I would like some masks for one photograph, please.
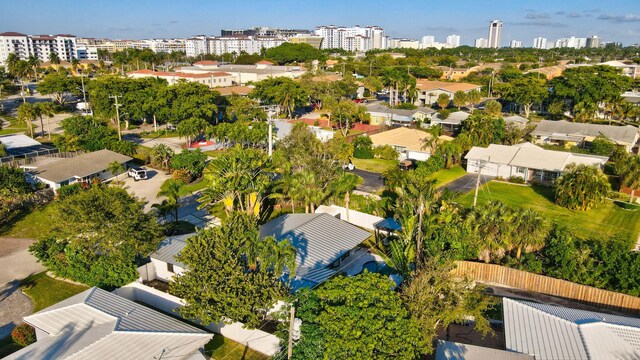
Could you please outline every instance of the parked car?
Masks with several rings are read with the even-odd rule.
[[[406,159],[401,161],[400,160],[399,166],[398,164],[400,170],[408,170],[415,169],[417,165],[417,164],[416,160],[412,159]]]
[[[368,100],[366,99],[357,99],[359,98],[353,100],[355,101],[353,102],[358,103],[368,103]]]
[[[146,169],[138,167],[134,167],[129,169],[127,173],[128,177],[130,177],[134,179],[134,181],[144,180],[147,179],[147,173]]]
[[[355,166],[350,160],[349,163],[345,165],[343,165],[342,164],[343,170],[348,171],[353,171],[355,168]]]

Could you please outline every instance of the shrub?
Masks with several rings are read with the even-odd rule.
[[[174,180],[179,181],[180,181],[186,184],[191,182],[192,181],[192,177],[189,171],[182,169],[178,169],[173,172],[172,176]]]
[[[402,103],[398,105],[394,108],[398,109],[413,110],[417,109],[417,106],[411,103]]]
[[[372,148],[372,140],[367,136],[359,136],[354,139],[352,144],[354,147],[354,154],[353,152],[355,158],[366,159],[372,159],[374,156]]]
[[[83,189],[79,183],[74,184],[60,187],[60,189],[58,189],[58,195],[59,199],[63,199],[69,196],[77,193]]]
[[[179,154],[174,155],[170,160],[170,167],[175,170],[185,170],[190,173],[192,178],[196,178],[202,176],[203,171],[206,165],[207,156],[198,149],[191,151],[184,151]]]
[[[11,338],[12,336],[13,341],[22,346],[25,347],[36,342],[36,336],[35,329],[31,326],[25,323],[24,323],[15,327],[11,333]]]
[[[354,156],[355,158],[364,159],[370,159],[374,158],[373,150],[370,148],[356,148],[354,151]]]
[[[524,184],[525,183],[525,179],[523,177],[519,176],[513,176],[509,177],[508,181],[514,183],[520,184]]]
[[[376,147],[373,149],[373,153],[376,158],[378,158],[386,160],[393,160],[397,159],[399,154],[397,150],[395,150],[392,146],[388,145],[383,145],[385,146],[380,146]]]

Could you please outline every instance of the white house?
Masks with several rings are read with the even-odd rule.
[[[416,100],[416,105],[423,106],[431,106],[436,102],[440,94],[446,94],[452,101],[454,96],[457,91],[461,91],[467,93],[474,90],[481,90],[482,86],[476,84],[452,82],[436,81],[421,79],[417,79],[416,84],[416,88],[418,92],[418,96]]]
[[[281,140],[290,134],[294,124],[295,123],[290,121],[284,120],[276,120],[275,125],[276,139]],[[317,139],[324,143],[334,138],[334,132],[331,130],[325,129],[319,126],[310,125],[309,128],[311,132],[313,132]]]
[[[152,266],[147,266],[146,268],[149,273],[144,276],[149,279],[158,279],[167,282],[171,281],[176,274],[182,274],[185,270],[185,265],[176,260],[176,256],[186,247],[186,240],[190,237],[197,235],[196,233],[187,234],[168,237],[160,243],[157,251],[149,255]]]
[[[107,170],[108,165],[115,161],[123,165],[126,170],[127,164],[133,158],[105,149],[70,158],[43,158],[33,163],[27,164],[21,167],[31,176],[44,184],[55,192],[62,186],[69,185],[76,183],[89,183],[95,178],[102,180],[107,180],[115,176]]]
[[[462,111],[455,111],[457,112],[450,113],[447,117],[443,119],[439,113],[432,116],[430,126],[440,125],[445,131],[454,132],[459,130],[462,124],[470,115],[469,113]]]
[[[211,72],[224,72],[230,74],[234,85],[243,85],[249,82],[257,82],[272,77],[281,77],[296,78],[301,76],[306,72],[305,69],[299,66],[279,66],[264,60],[252,65],[224,64],[213,61],[200,61],[193,64],[193,66],[186,66],[175,69],[178,72],[184,74],[199,74]]]
[[[560,176],[569,164],[583,164],[596,166],[602,168],[607,161],[607,157],[558,151],[546,150],[530,143],[524,143],[511,146],[491,144],[487,148],[479,147],[473,147],[465,157],[467,161],[467,173],[480,173],[484,175],[504,178],[521,177],[528,181],[534,181],[546,183],[550,183]]]
[[[371,135],[370,138],[374,147],[388,145],[393,147],[399,154],[398,160],[411,159],[426,161],[431,155],[430,148],[425,146],[425,141],[431,137],[430,134],[422,130],[404,127],[400,127]],[[442,135],[439,140],[446,141],[451,141],[451,137]]]
[[[59,359],[63,360],[80,359],[108,360],[119,359],[204,359],[201,351],[214,335],[150,308],[101,289],[94,287],[24,318],[24,321],[36,329],[36,342],[10,355],[4,359],[17,360],[39,359],[46,360]]]
[[[545,144],[569,146],[575,145],[583,147],[587,146],[599,136],[604,136],[618,145],[622,146],[628,153],[638,143],[639,137],[638,128],[630,125],[622,126],[617,126],[594,124],[569,122],[564,120],[557,121],[549,120],[541,120],[531,134],[534,138],[535,142],[539,144]]]

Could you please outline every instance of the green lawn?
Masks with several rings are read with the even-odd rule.
[[[623,232],[629,234],[635,241],[640,231],[640,210],[632,211],[626,210],[610,201],[606,201],[597,208],[586,211],[573,211],[557,205],[553,201],[553,191],[551,187],[533,186],[520,186],[506,183],[490,182],[479,189],[478,203],[482,204],[490,200],[499,200],[507,205],[515,207],[532,208],[545,215],[547,219],[560,222],[564,224],[578,235],[584,237],[596,237],[611,236]],[[473,201],[473,191],[459,197],[458,202],[470,206]]]
[[[32,275],[21,281],[20,287],[23,292],[31,298],[34,304],[34,313],[41,310],[88,289],[88,286],[72,284],[64,281],[56,280],[46,275],[47,273],[43,272],[38,274]]]
[[[34,209],[29,212],[24,212],[18,215],[7,224],[0,227],[0,236],[8,237],[40,239],[48,235],[50,231],[51,224],[49,210],[52,205],[48,205]]]
[[[201,190],[207,187],[208,183],[204,178],[203,178],[190,183],[185,185],[184,187],[185,191],[187,191],[191,193]],[[168,179],[161,185],[161,189],[164,189],[169,181],[171,181],[174,179]]]
[[[210,342],[205,345],[205,354],[213,360],[218,360],[222,359],[229,360],[265,360],[269,357],[248,348],[241,344],[216,334]]]
[[[449,169],[440,170],[431,175],[431,178],[436,180],[435,187],[439,187],[449,183],[463,176],[468,173],[460,166],[454,166]]]
[[[369,159],[365,159],[353,158],[351,159],[356,169],[358,169],[378,173],[383,173],[392,168],[398,165],[398,160]]]

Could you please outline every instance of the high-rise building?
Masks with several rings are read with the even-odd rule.
[[[453,48],[461,46],[460,45],[460,36],[458,35],[453,34],[446,37],[446,43],[448,46],[449,47]]]
[[[493,48],[501,48],[501,37],[503,22],[499,20],[494,20],[489,23],[488,38],[488,47]]]
[[[475,42],[474,46],[477,48],[487,48],[488,46],[488,39],[484,38],[479,38],[475,40]]]
[[[434,47],[435,39],[435,37],[430,35],[426,35],[428,36],[423,36],[421,40],[421,44],[422,48],[425,48]]]
[[[510,43],[510,48],[522,48],[522,41],[518,40],[511,40]]]
[[[49,61],[49,57],[51,53],[55,53],[61,61],[70,61],[74,59],[78,59],[78,55],[76,47],[76,36],[67,34],[49,35],[28,35],[15,32],[0,33],[0,63],[5,63],[10,53],[14,53],[22,60],[27,60],[30,56],[34,56],[43,62]]]
[[[382,27],[372,26],[361,27],[357,25],[353,27],[338,27],[331,25],[329,26],[320,26],[315,28],[315,35],[323,37],[321,48],[324,49],[338,48],[350,51],[365,51],[373,49],[387,49],[387,38]]]
[[[599,40],[598,36],[593,36],[591,37],[586,39],[586,47],[589,48],[598,48],[600,45],[600,38]]]
[[[533,48],[536,49],[546,49],[547,47],[547,39],[542,37],[538,37],[533,40]]]
[[[233,36],[240,35],[253,36],[272,37],[287,38],[295,36],[299,34],[311,34],[311,31],[307,30],[297,29],[284,29],[265,27],[254,27],[250,29],[221,29],[221,36]]]

